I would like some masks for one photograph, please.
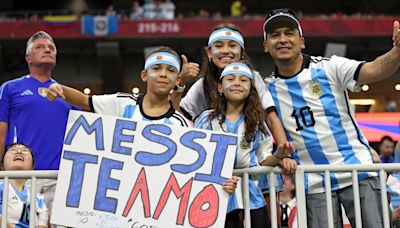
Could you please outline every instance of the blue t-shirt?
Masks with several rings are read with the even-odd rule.
[[[5,82],[0,88],[0,122],[4,122],[8,123],[8,130],[6,140],[6,145],[16,142],[21,142],[31,147],[33,151],[35,159],[35,170],[58,170],[59,166],[65,131],[67,119],[72,106],[61,99],[51,102],[46,99],[46,90],[55,80],[49,80],[45,82],[41,82],[29,75],[27,75],[16,79]]]

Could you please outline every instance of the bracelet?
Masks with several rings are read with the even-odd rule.
[[[186,85],[181,86],[177,85],[176,85],[173,90],[179,93],[183,93],[186,87]]]
[[[277,154],[273,154],[273,156],[279,160],[283,160],[281,159],[285,158],[285,156],[283,157],[278,157]]]
[[[278,159],[281,160],[285,158],[288,158],[294,160],[294,158],[288,155],[285,156],[281,158],[279,157],[275,154],[273,156]]]
[[[294,160],[296,160],[294,158],[288,155],[287,155],[281,159],[286,158],[288,158]]]

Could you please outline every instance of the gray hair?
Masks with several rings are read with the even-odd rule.
[[[47,33],[43,31],[40,31],[31,36],[27,42],[26,49],[26,55],[30,54],[32,50],[33,44],[35,40],[42,38],[50,40],[53,45],[54,45],[55,49],[55,53],[57,54],[57,50],[54,42],[51,36]]]

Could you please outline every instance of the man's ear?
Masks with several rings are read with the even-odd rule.
[[[142,70],[140,74],[141,78],[143,82],[147,82],[147,71],[143,70]]]
[[[263,41],[264,53],[268,53],[269,51],[267,45],[267,40],[265,40]]]
[[[304,49],[305,47],[305,40],[303,36],[301,38],[301,49]]]
[[[29,66],[31,62],[31,58],[29,54],[28,53],[25,57],[25,59],[28,64]]]

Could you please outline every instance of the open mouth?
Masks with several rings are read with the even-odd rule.
[[[13,161],[24,161],[24,158],[21,156],[18,156],[14,157]]]

